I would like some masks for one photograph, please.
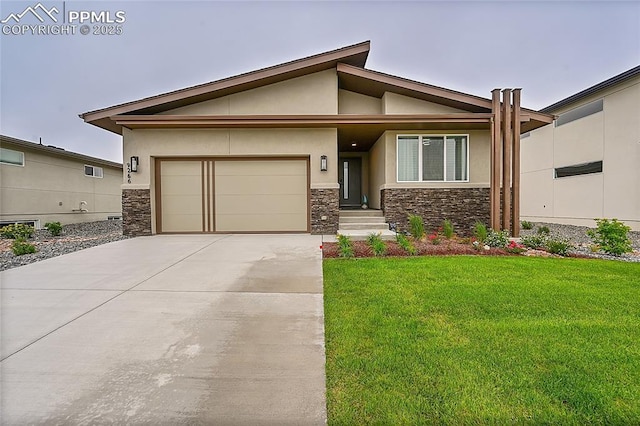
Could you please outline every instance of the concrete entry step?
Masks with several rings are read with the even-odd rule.
[[[384,217],[382,210],[368,209],[356,209],[352,210],[340,210],[339,213],[340,217],[379,217]]]
[[[366,240],[368,236],[372,233],[376,234],[380,234],[382,239],[390,241],[395,240],[395,233],[387,229],[385,230],[375,230],[368,229],[364,230],[339,230],[337,234],[348,236],[354,241],[362,241]],[[330,241],[329,239],[325,238],[325,241]]]
[[[346,217],[339,217],[339,224],[356,223],[372,223],[381,224],[379,223],[385,224],[385,218],[382,216],[350,216]]]
[[[357,223],[339,223],[339,231],[342,230],[388,230],[389,228],[388,224],[384,222],[380,223],[359,222]]]

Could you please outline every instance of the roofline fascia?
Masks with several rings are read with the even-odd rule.
[[[549,113],[565,106],[573,103],[598,92],[599,91],[623,82],[636,76],[640,75],[640,65],[637,66],[615,76],[590,87],[541,109],[540,112]]]

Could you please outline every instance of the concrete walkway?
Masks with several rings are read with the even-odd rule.
[[[143,237],[111,243],[0,273],[1,291],[1,424],[322,424],[326,423],[322,279],[320,237],[305,235],[197,235]]]

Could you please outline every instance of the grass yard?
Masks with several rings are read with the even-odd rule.
[[[329,424],[345,425],[358,424],[598,424],[621,425],[640,424],[640,264],[598,260],[509,257],[452,256],[436,257],[341,260],[324,260],[325,313],[327,367],[327,391]]]

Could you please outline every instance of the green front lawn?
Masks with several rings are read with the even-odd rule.
[[[508,424],[640,424],[640,264],[596,260],[511,257],[453,257],[396,258],[347,260],[329,259],[324,261],[324,270],[328,413],[330,424]]]

